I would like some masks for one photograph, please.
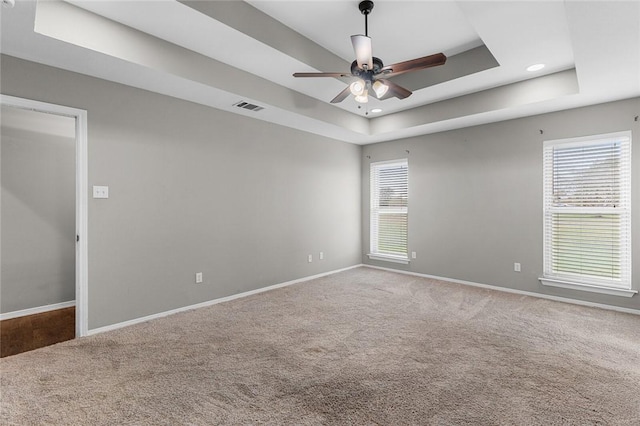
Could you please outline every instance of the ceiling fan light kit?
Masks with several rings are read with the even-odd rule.
[[[359,10],[365,17],[365,35],[354,35],[350,37],[356,58],[351,65],[350,73],[321,72],[315,73],[294,73],[293,77],[326,77],[356,79],[332,100],[331,103],[340,103],[352,93],[356,102],[363,103],[368,102],[368,95],[370,94],[380,100],[392,97],[403,99],[411,95],[411,91],[396,84],[387,79],[397,75],[441,65],[446,62],[446,56],[441,53],[385,66],[381,59],[372,56],[372,44],[371,39],[368,35],[368,17],[374,6],[373,1],[366,0],[359,3]]]
[[[389,86],[385,84],[380,80],[377,80],[373,83],[372,87],[378,98],[379,99],[380,99],[388,92],[389,88]]]
[[[366,84],[364,80],[358,79],[350,84],[349,88],[351,93],[355,96],[359,96],[364,94],[366,89]]]

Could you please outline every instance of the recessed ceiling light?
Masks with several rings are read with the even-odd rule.
[[[539,64],[535,64],[530,66],[526,68],[527,71],[532,72],[540,70],[544,68],[545,66],[546,65],[541,63]]]
[[[382,112],[382,109],[380,108],[375,108],[370,111],[373,113],[377,113]]]

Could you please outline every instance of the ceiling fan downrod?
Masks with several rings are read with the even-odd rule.
[[[374,2],[369,0],[365,0],[359,3],[359,9],[361,12],[365,17],[365,36],[369,37],[368,36],[368,16],[371,12],[374,6]]]

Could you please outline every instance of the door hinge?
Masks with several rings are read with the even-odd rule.
[[[76,235],[76,242],[79,242],[79,235]]]

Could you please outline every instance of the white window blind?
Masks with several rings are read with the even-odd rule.
[[[583,285],[627,289],[631,289],[631,141],[630,132],[616,134],[596,136],[571,140],[547,141],[544,146],[544,277]]]
[[[370,198],[371,202],[370,227],[370,256],[391,260],[403,261],[408,259],[408,163],[406,159],[373,163],[370,166]]]

